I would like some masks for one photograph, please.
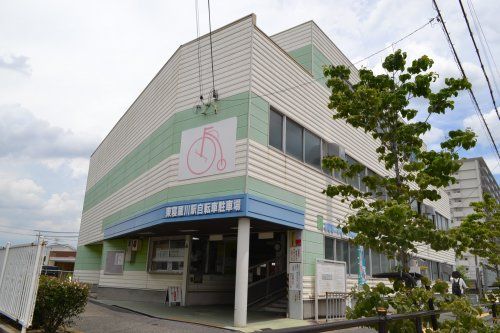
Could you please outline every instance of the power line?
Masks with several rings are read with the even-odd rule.
[[[389,46],[369,55],[361,60],[349,65],[351,67],[358,70],[355,65],[376,55],[411,36],[433,22],[437,18],[432,18],[426,23],[410,33],[391,43]],[[312,83],[317,83],[317,80],[324,79],[324,75],[319,77],[314,77],[304,82],[281,89],[269,92],[265,94],[259,95],[262,97],[273,95],[281,93],[299,88]],[[247,100],[250,98],[246,97],[247,98],[235,99],[229,99],[226,101],[238,101]]]
[[[438,14],[438,18],[441,23],[444,32],[448,43],[452,51],[456,63],[459,68],[464,79],[467,79],[466,75],[457,53],[455,48],[453,44],[445,23],[438,6],[436,0],[432,0],[434,7]],[[492,135],[487,123],[482,113],[476,98],[471,88],[468,88],[469,94],[470,95],[478,115],[481,119],[492,142],[492,146],[496,152],[497,156],[500,161],[500,154]]]
[[[487,63],[490,69],[491,74],[497,94],[497,96],[500,96],[500,89],[495,77],[495,73],[492,68],[494,67],[497,76],[500,77],[500,72],[496,63],[495,58],[493,55],[487,39],[484,32],[480,21],[473,4],[470,0],[467,1],[469,9],[472,14],[474,24],[478,33],[479,37],[482,47],[488,51],[486,58]],[[489,59],[491,58],[493,65],[492,67]],[[484,39],[484,44],[483,42]],[[488,56],[489,53],[489,58]]]
[[[384,51],[392,47],[396,44],[402,41],[416,33],[431,24],[437,18],[433,17],[435,18],[432,18],[426,23],[410,33],[404,36],[396,41],[393,42],[388,46],[375,52],[364,58],[358,61],[353,63],[353,65],[356,65],[374,56],[379,54]]]
[[[496,103],[490,81],[485,69],[481,56],[474,37],[464,8],[463,5],[462,0],[458,0],[464,18],[471,38],[474,46],[475,47],[475,51],[478,57],[481,67],[483,73],[487,83],[492,101],[494,106],[495,111],[500,121],[500,116]]]
[[[208,1],[208,11],[209,27],[209,31],[210,51],[211,60],[212,80],[212,97],[216,100],[219,98],[215,89],[214,66],[213,55],[212,30],[211,27],[211,17],[210,0],[206,0]]]
[[[195,0],[196,23],[197,37],[197,43],[198,63],[198,68],[199,84],[200,94],[199,98],[201,103],[203,103],[203,86],[202,65],[201,60],[200,39],[199,18],[199,13],[198,0]]]

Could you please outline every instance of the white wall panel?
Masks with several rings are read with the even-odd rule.
[[[83,213],[80,229],[79,246],[92,243],[103,239],[102,223],[103,219],[124,208],[167,188],[200,182],[200,178],[185,180],[177,180],[178,172],[178,155],[174,155],[159,163],[153,168],[149,170],[98,204]],[[237,141],[236,150],[235,171],[225,174],[203,177],[201,181],[210,181],[220,179],[225,179],[238,176],[244,176],[246,167],[246,139]]]
[[[137,289],[143,289],[166,290],[167,287],[172,286],[182,286],[182,274],[151,274],[145,271],[124,271],[123,274],[115,275],[106,274],[101,270],[100,272],[99,287],[111,287]]]
[[[89,189],[121,160],[162,124],[176,112],[192,108],[196,105],[199,99],[198,48],[198,41],[193,41],[179,48],[126,112],[92,155],[89,171],[87,190]],[[250,67],[250,45],[248,41],[250,37],[253,17],[249,16],[241,20],[213,32],[212,38],[213,44],[214,71],[216,86],[221,99],[244,91],[248,91]],[[200,38],[200,44],[203,84],[205,98],[212,88],[210,48],[208,35]]]
[[[99,282],[100,271],[98,270],[75,270],[74,273],[74,280],[77,281],[85,283],[94,284],[98,284]]]

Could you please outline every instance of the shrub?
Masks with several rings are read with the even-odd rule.
[[[55,333],[60,326],[70,326],[73,322],[74,318],[84,311],[87,301],[89,293],[89,286],[84,284],[67,280],[59,280],[53,277],[41,276],[40,279],[35,308],[33,322],[33,326],[42,328],[45,333]]]

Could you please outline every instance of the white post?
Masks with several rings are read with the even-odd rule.
[[[247,308],[248,286],[249,253],[250,231],[250,218],[238,218],[237,250],[235,294],[234,317],[234,327],[245,327],[247,323]]]
[[[183,274],[183,278],[181,290],[181,306],[185,306],[186,304],[187,293],[187,289],[189,277],[190,255],[191,243],[191,235],[186,235],[185,238],[184,260]]]
[[[3,278],[5,273],[7,262],[10,246],[11,245],[10,242],[6,244],[4,259],[2,265],[2,270],[0,276],[0,294],[2,289],[1,287],[3,282]]]
[[[38,282],[40,271],[40,259],[44,240],[41,236],[38,241],[36,257],[34,262],[32,274],[30,287],[28,295],[28,306],[26,306],[24,315],[21,321],[22,325],[22,332],[25,332],[27,327],[31,324],[29,318],[33,312],[33,308],[35,305],[35,301],[36,289]]]

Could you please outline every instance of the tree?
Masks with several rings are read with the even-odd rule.
[[[407,54],[399,50],[385,58],[382,66],[387,73],[378,75],[367,69],[361,69],[359,73],[360,81],[352,85],[349,84],[350,70],[344,66],[325,67],[324,72],[331,94],[328,107],[334,111],[333,118],[345,121],[352,126],[363,130],[374,138],[378,145],[376,150],[379,160],[389,172],[390,176],[369,175],[362,178],[368,189],[365,193],[348,184],[330,185],[323,192],[330,197],[340,196],[343,202],[348,202],[355,212],[347,218],[342,231],[356,233],[353,242],[373,249],[399,259],[404,270],[408,270],[410,256],[417,251],[417,243],[428,243],[433,250],[446,250],[453,246],[453,240],[447,232],[436,229],[432,221],[412,207],[416,207],[425,200],[435,201],[440,198],[439,189],[455,182],[453,175],[460,167],[458,149],[471,149],[476,143],[475,134],[470,130],[453,130],[448,133],[448,139],[441,143],[441,151],[424,150],[422,136],[432,128],[427,119],[434,114],[442,114],[454,108],[453,97],[457,96],[459,91],[471,86],[466,79],[445,78],[444,87],[434,92],[431,87],[438,77],[437,73],[430,71],[434,61],[425,55],[406,65]],[[323,166],[332,171],[340,171],[345,178],[357,177],[365,168],[356,164],[350,164],[338,156],[329,156],[323,159]],[[414,121],[419,111],[409,106],[412,98],[426,103],[427,120],[423,121]]]
[[[482,258],[487,259],[488,264],[496,268],[498,276],[498,266],[500,263],[500,205],[495,198],[488,193],[483,194],[483,201],[471,203],[471,205],[474,209],[474,213],[468,215],[458,227],[454,228],[450,231],[457,243],[455,250],[458,257],[465,252],[469,252]]]

